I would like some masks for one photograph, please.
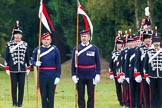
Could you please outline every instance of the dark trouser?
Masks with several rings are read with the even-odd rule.
[[[162,108],[162,78],[150,78],[150,85],[151,89],[150,87],[151,91],[151,103],[150,101],[151,108]]]
[[[116,92],[119,103],[122,104],[122,92],[121,83],[117,83],[119,82],[115,79]]]
[[[93,84],[93,79],[79,79],[78,84],[77,82],[78,96],[78,104],[79,108],[86,108],[85,99],[85,85],[87,85],[88,100],[87,104],[87,108],[94,108],[94,90],[95,86]]]
[[[39,81],[40,86],[40,90],[42,102],[42,108],[54,108],[54,79],[47,78],[49,79],[44,78],[40,78]]]
[[[131,80],[130,83],[131,90],[131,94],[132,102],[131,101],[132,105],[131,104],[132,108],[141,108],[142,107],[140,103],[140,83],[138,83],[134,80]]]
[[[141,80],[143,81],[144,91],[143,97],[144,96],[143,98],[144,102],[143,101],[144,107],[145,108],[150,108],[150,99],[149,86],[145,79]]]
[[[128,107],[130,106],[130,98],[129,94],[130,94],[129,88],[129,84],[125,79],[124,83],[126,95],[125,106]]]
[[[22,105],[24,93],[24,91],[25,77],[26,73],[12,73],[10,74],[11,82],[12,95],[12,99],[13,105],[20,105],[18,106]],[[18,102],[17,99],[17,86],[18,88]]]

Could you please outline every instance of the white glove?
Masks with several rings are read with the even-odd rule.
[[[37,60],[35,65],[37,66],[41,66],[41,63],[43,62],[38,61]]]
[[[122,78],[121,76],[121,83],[123,83],[125,79],[126,78]]]
[[[26,75],[29,75],[30,71],[28,68],[26,71]]]
[[[97,84],[93,78],[93,84],[96,85],[97,85]]]
[[[60,78],[55,78],[54,86],[55,85],[56,85],[60,82]]]
[[[123,83],[123,82],[125,79],[125,74],[123,73],[119,73],[117,76],[117,80],[119,83]]]
[[[125,78],[128,84],[129,82],[130,84],[130,82],[129,78]]]
[[[78,82],[78,80],[75,74],[73,77],[72,75],[72,79],[75,84],[79,83]]]
[[[124,78],[123,80],[121,76],[118,80],[117,78],[118,83],[123,83],[124,82]]]
[[[146,79],[146,81],[149,85],[150,84],[150,80],[148,76]]]
[[[122,82],[125,80],[125,75],[122,75],[121,77],[120,75]]]
[[[139,83],[143,80],[142,79],[141,75],[137,75],[139,76],[135,77],[135,81],[138,83]]]
[[[112,80],[114,80],[114,75],[110,75],[109,78]]]
[[[118,83],[122,83],[122,81],[121,77],[117,79]]]
[[[94,81],[95,85],[96,84],[100,82],[100,75],[98,74],[96,74]]]
[[[10,75],[10,71],[8,70],[6,70],[6,74]]]

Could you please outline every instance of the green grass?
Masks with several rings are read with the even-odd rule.
[[[95,108],[121,108],[118,104],[116,97],[115,89],[114,85],[114,81],[109,80],[106,75],[106,74],[103,73],[101,78],[101,82],[97,85],[96,90],[96,99]],[[68,74],[62,73],[61,82],[58,84],[55,97],[55,108],[74,108],[75,96],[75,86],[71,79],[70,73],[68,71]],[[0,108],[11,108],[12,102],[10,92],[10,80],[8,75],[3,71],[1,72],[0,73]],[[28,103],[27,91],[27,87],[25,84],[25,92],[24,97],[23,108],[36,108],[35,94],[36,90],[35,91],[34,75],[31,71],[28,77],[29,93],[29,101]],[[37,108],[41,108],[41,104],[40,95],[39,96],[39,107]],[[66,68],[62,71],[65,72]]]

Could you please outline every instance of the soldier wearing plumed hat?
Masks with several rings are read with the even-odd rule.
[[[161,34],[157,32],[158,33],[154,33],[152,37],[152,41],[153,47],[148,50],[146,54],[144,66],[144,77],[149,87],[150,94],[149,95],[151,96],[150,103],[150,107],[153,108],[161,108],[162,106],[162,84],[161,86],[162,80],[162,65],[161,67],[162,61],[162,50],[160,46],[161,38]]]
[[[11,80],[11,86],[12,102],[12,106],[16,106],[21,107],[23,103],[24,89],[25,80],[25,76],[28,75],[31,69],[29,61],[30,60],[29,53],[28,43],[22,40],[23,33],[22,28],[23,27],[19,26],[19,21],[17,21],[17,23],[15,27],[14,26],[12,33],[13,37],[13,41],[12,38],[8,43],[7,41],[5,56],[5,67],[6,73],[10,76]]]
[[[121,63],[119,59],[121,58],[119,56],[122,50],[124,43],[124,39],[121,35],[121,31],[119,31],[117,37],[116,35],[114,49],[111,53],[109,64],[109,77],[110,79],[115,81],[116,93],[118,101],[120,106],[123,106],[124,104],[122,98],[122,88],[121,84],[123,80],[121,76],[120,78],[119,74],[121,73],[121,70],[119,68],[121,67],[119,67]]]

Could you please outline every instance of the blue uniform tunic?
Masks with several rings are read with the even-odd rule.
[[[134,73],[135,59],[135,53],[136,49],[135,48],[131,48],[129,49],[128,49],[126,57],[125,67],[126,77],[128,77],[133,80],[134,80]]]
[[[53,47],[53,50],[51,51],[47,54],[41,57],[40,58],[41,63],[42,62],[40,67],[39,70],[40,68],[39,73],[39,78],[56,78],[56,77],[60,78],[61,71],[61,67],[60,54],[58,48],[55,46],[51,46],[47,48],[46,48],[42,46],[40,48],[41,53],[40,51],[40,56],[42,55],[41,54],[47,51],[51,48]],[[31,65],[35,65],[35,64],[37,60],[37,52],[38,48],[35,48],[33,54],[31,63],[33,64]]]
[[[72,76],[75,75],[81,79],[92,79],[94,78],[96,74],[100,74],[101,65],[100,64],[100,58],[98,49],[95,45],[91,45],[93,46],[91,47],[82,53],[78,56],[78,71],[76,71],[77,68],[75,66],[75,52],[76,48],[73,49],[72,65],[71,69],[72,73]],[[87,46],[82,46],[80,43],[78,46],[78,52],[79,52],[85,48]]]

